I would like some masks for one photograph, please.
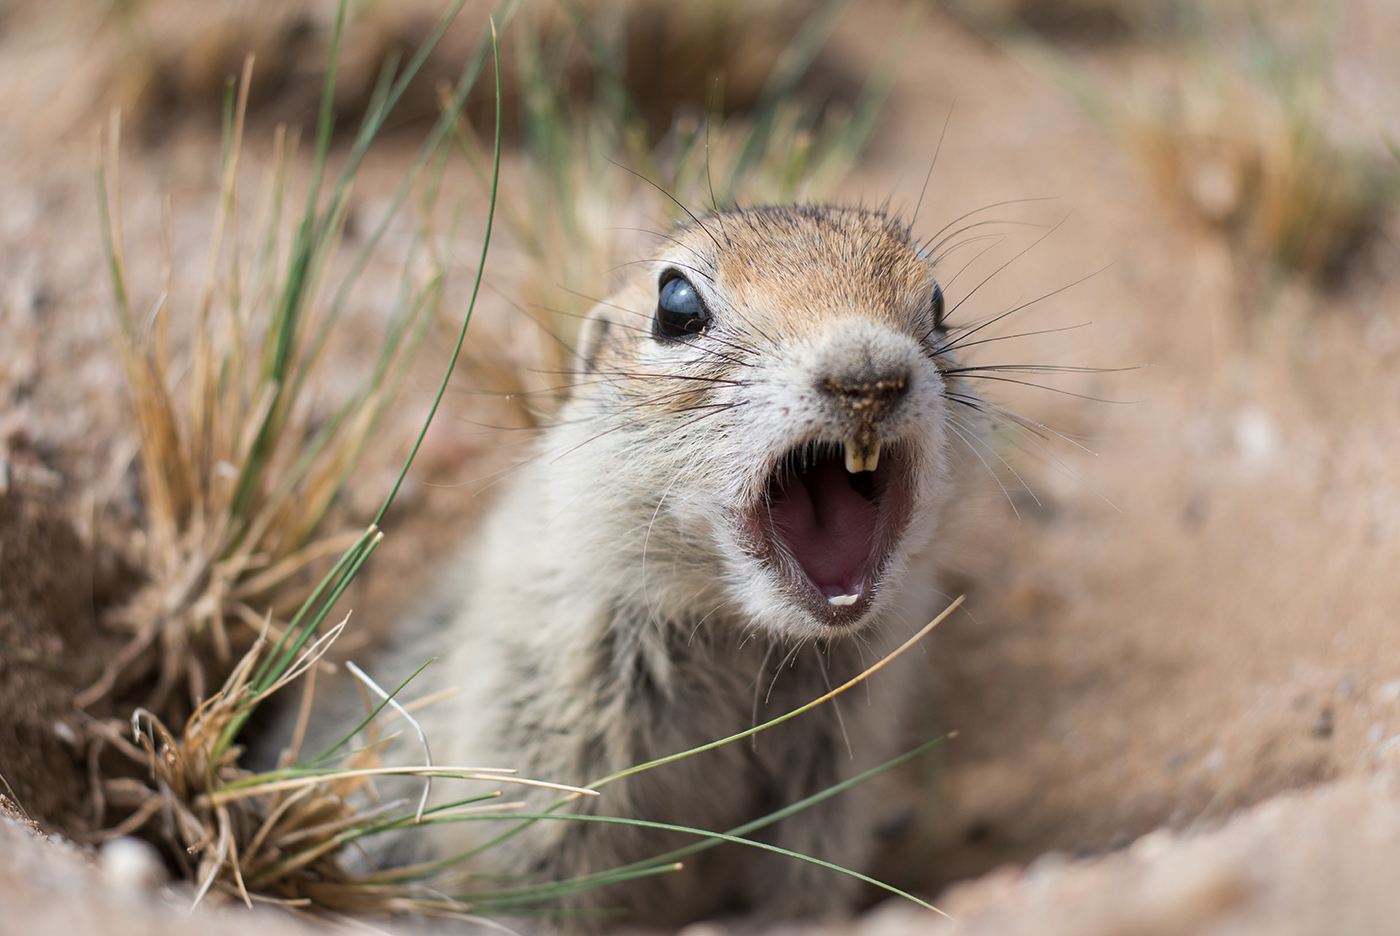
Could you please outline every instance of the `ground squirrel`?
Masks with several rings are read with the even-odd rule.
[[[570,397],[465,554],[449,567],[449,585],[405,659],[437,655],[430,682],[462,692],[422,713],[439,764],[517,767],[523,776],[576,784],[732,734],[809,701],[859,672],[942,610],[931,550],[947,539],[941,520],[984,429],[977,395],[953,367],[943,297],[930,257],[906,224],[879,211],[823,205],[720,211],[679,227],[584,324]],[[858,690],[762,735],[610,784],[572,809],[724,831],[795,801],[898,754],[909,673],[892,666]],[[626,907],[630,924],[669,925],[745,907],[774,915],[818,914],[850,905],[853,879],[772,853],[729,845],[688,858],[685,869],[576,897],[569,907]],[[558,879],[642,860],[695,839],[616,825],[541,820],[489,853],[494,870]],[[777,823],[756,838],[857,869],[873,851],[874,792],[857,788]],[[404,841],[442,856],[462,853],[503,828],[472,821],[418,829]],[[550,792],[526,796],[535,808],[559,799]]]

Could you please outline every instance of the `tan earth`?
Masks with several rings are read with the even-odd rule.
[[[1400,238],[1394,213],[1327,288],[1286,280],[1260,293],[1226,240],[1156,189],[1107,127],[1090,119],[1046,60],[1026,45],[990,43],[939,12],[923,20],[868,153],[842,195],[912,213],[934,154],[938,154],[915,230],[925,236],[985,205],[1035,198],[988,211],[1008,239],[955,279],[968,250],[948,261],[953,303],[1002,263],[1012,262],[955,313],[968,322],[1044,297],[997,326],[994,334],[1039,333],[980,346],[976,361],[1127,370],[1026,376],[1084,398],[1004,382],[987,385],[989,396],[1050,434],[1006,433],[958,536],[968,605],[924,642],[934,687],[917,730],[958,732],[939,752],[913,831],[893,846],[884,876],[930,897],[958,922],[886,903],[851,925],[868,936],[911,933],[1258,934],[1391,932],[1400,913]],[[71,749],[66,699],[89,680],[89,656],[111,651],[95,615],[129,591],[131,570],[116,557],[138,518],[120,365],[113,348],[90,165],[102,47],[83,18],[19,8],[0,30],[0,457],[0,770],[18,803],[48,829],[79,837],[93,828],[84,751]],[[0,820],[0,931],[228,932],[248,925],[236,907],[185,917],[179,888],[159,892]],[[473,483],[510,457],[468,394],[456,395],[383,552],[348,603],[382,628],[422,585],[431,559],[464,535],[490,493]],[[180,219],[175,263],[199,267],[214,185],[210,125],[193,120],[123,154],[129,254],[158,256],[160,192],[173,190]],[[1400,9],[1382,0],[1358,0],[1336,11],[1334,133],[1379,151],[1383,135],[1400,140]],[[865,74],[886,48],[901,7],[861,0],[838,28],[830,55],[851,74]],[[1129,44],[1061,46],[1089,75],[1116,75],[1151,56]],[[381,198],[415,141],[393,137],[356,199]],[[504,247],[493,284],[508,296],[518,264]],[[365,304],[393,289],[386,274],[367,280]],[[272,933],[300,926],[263,912],[256,925]],[[440,347],[422,368],[428,386]]]

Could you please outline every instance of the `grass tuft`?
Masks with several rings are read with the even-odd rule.
[[[315,580],[308,571],[357,540],[359,534],[330,528],[330,510],[381,427],[443,297],[445,260],[430,229],[419,231],[404,265],[398,300],[386,323],[378,359],[369,373],[330,411],[314,404],[312,389],[325,366],[323,351],[355,283],[394,215],[417,184],[427,206],[436,196],[441,168],[423,178],[430,154],[441,150],[442,130],[430,139],[385,216],[353,258],[341,257],[349,190],[365,152],[426,53],[426,47],[395,77],[386,70],[381,87],[330,193],[323,192],[333,114],[334,69],[342,13],[333,41],[305,206],[294,221],[291,178],[296,138],[277,128],[270,167],[256,209],[252,249],[239,235],[243,129],[253,66],[251,56],[226,96],[222,183],[209,249],[206,275],[193,308],[171,310],[173,263],[167,255],[165,286],[139,316],[133,307],[121,230],[119,169],[120,121],[115,113],[97,172],[102,225],[117,314],[119,347],[140,435],[141,480],[147,509],[149,584],[111,623],[132,633],[129,644],[76,700],[82,708],[135,684],[154,683],[143,704],[163,715],[184,688],[190,711],[208,696],[207,664],[227,673],[239,642],[245,648],[271,608],[273,634],[281,634],[285,616],[304,600]],[[174,314],[193,327],[192,351],[176,358],[167,349],[167,330]],[[462,3],[458,1],[439,24],[436,40]],[[332,267],[345,269],[338,285],[329,281]]]
[[[131,833],[156,817],[167,817],[163,834],[179,847],[173,850],[185,876],[196,883],[195,905],[215,887],[250,904],[254,898],[342,913],[390,912],[404,909],[420,888],[365,879],[346,870],[339,853],[348,844],[368,834],[422,821],[423,807],[400,801],[377,803],[372,786],[373,779],[396,776],[542,785],[576,795],[593,795],[593,791],[512,777],[509,771],[434,766],[384,767],[380,755],[389,738],[382,735],[379,717],[387,706],[416,726],[407,708],[385,699],[366,722],[367,741],[334,761],[325,757],[259,774],[238,767],[240,748],[223,743],[231,725],[241,722],[268,696],[300,679],[305,679],[300,737],[314,692],[316,667],[346,625],[343,620],[300,653],[286,671],[260,689],[255,674],[268,649],[266,640],[259,640],[241,660],[223,687],[188,719],[178,736],[148,710],[138,709],[130,720],[138,751],[118,733],[110,740],[150,766],[150,782],[108,781],[109,795],[135,811],[124,822],[104,833],[104,838]],[[459,817],[496,812],[519,805],[498,802],[499,792],[488,792],[457,803],[452,814]],[[298,758],[299,739],[283,759],[289,765]]]

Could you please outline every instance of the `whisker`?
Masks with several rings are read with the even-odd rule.
[[[956,424],[950,421],[949,427],[965,444],[970,452],[978,459],[1000,489],[1018,520],[1020,516],[1013,499],[997,474],[979,452],[973,442],[978,434],[970,429],[966,435]]]
[[[967,232],[978,228],[996,225],[1017,226],[1041,228],[1043,224],[1007,219],[994,218],[971,223],[951,232],[932,247],[929,253],[942,256],[939,252],[945,243]],[[966,242],[960,242],[948,251],[949,253]],[[979,237],[997,236],[999,235],[979,235]]]
[[[622,262],[610,268],[605,272],[612,274],[629,267],[649,265],[662,262],[662,257],[645,257]],[[712,272],[673,260],[666,260],[669,265],[676,266],[714,284],[715,278]]]
[[[1111,368],[1107,367],[1078,365],[1034,364],[1016,363],[995,365],[959,365],[944,369],[944,373],[968,374],[981,372],[1038,373],[1074,373],[1091,374],[1120,373],[1143,369],[1141,365],[1135,365]]]
[[[739,342],[738,340],[722,338],[712,333],[705,333],[690,345],[727,363],[747,367],[753,366],[751,362],[725,355],[719,350],[708,346],[715,344],[726,347],[753,358],[760,353],[757,347]],[[613,320],[612,324],[641,337],[650,337],[651,331],[649,327],[644,327],[623,321]],[[649,316],[608,301],[602,301],[597,304],[649,320]],[[582,320],[586,315],[559,310],[557,314],[573,316]],[[589,299],[582,294],[574,293],[582,298]]]
[[[1008,235],[1003,233],[982,234],[959,241],[951,246],[946,250],[933,257],[931,261],[935,267],[944,262],[964,247],[984,241],[992,241],[993,243],[981,251],[959,271],[959,275],[973,262],[979,258],[995,245],[1004,241]],[[954,281],[950,280],[948,286]]]
[[[661,494],[647,526],[646,532],[643,538],[641,561],[641,588],[643,600],[647,608],[648,618],[656,623],[659,629],[662,625],[660,617],[656,612],[647,589],[647,556],[651,535],[666,499],[672,488],[681,477],[681,472],[674,473],[671,480]]]
[[[982,374],[974,374],[970,379],[1001,382],[1024,386],[1042,390],[1052,393],[1092,402],[1119,405],[1130,405],[1133,401],[1113,400],[1095,397],[1037,383],[1013,378]]]
[[[711,404],[707,406],[699,406],[691,408],[688,412],[700,409],[710,409],[696,418],[679,425],[676,429],[682,429],[687,428],[705,419],[729,410],[747,405],[747,401],[738,401],[733,403],[719,404]]]
[[[974,427],[964,422],[955,420],[957,424],[971,434],[973,442],[980,442],[990,454],[996,458],[1016,480],[1038,506],[1043,506],[1040,500],[1026,481],[995,447],[986,439],[976,432]],[[1015,506],[1013,501],[1012,506],[1014,512]]]
[[[854,760],[854,752],[845,726],[840,704],[844,700],[836,697],[832,702],[832,706],[836,714],[838,724],[850,758]],[[826,660],[822,654],[820,646],[814,647],[820,673],[827,692],[831,692],[833,688],[828,672]],[[867,682],[866,691],[870,690]]]
[[[966,332],[967,337],[974,334],[996,322],[1036,304],[1044,301],[1083,283],[1092,278],[1099,275],[1111,267],[1114,263],[1110,263],[1099,269],[1037,298],[1013,307],[1005,312],[999,314]],[[962,339],[956,339],[949,345],[950,349],[954,349],[958,347],[958,342]],[[963,300],[960,300],[959,304],[969,298],[971,294]],[[1023,255],[1026,251],[1022,251],[1017,257]],[[1037,245],[1044,237],[1036,241]],[[1005,268],[1004,264],[997,272]],[[1049,236],[1049,233],[1053,233],[1053,230],[1044,236]],[[986,280],[978,286],[985,284]],[[1036,246],[1033,243],[1031,247]]]
[[[752,714],[752,726],[758,726],[758,718],[759,700],[761,693],[762,678],[777,643],[770,640],[755,675]],[[752,738],[752,749],[757,750],[757,733]]]
[[[691,221],[705,233],[719,250],[723,250],[723,247],[715,236],[693,212],[663,187],[641,173],[611,159],[606,159],[613,165],[631,174],[649,185],[672,202],[689,217]]]
[[[1013,205],[1058,200],[1059,197],[1047,196],[1006,200],[994,203],[975,209],[953,219],[922,244],[926,246],[934,240],[943,237],[948,230],[955,225],[982,212]]]
[[[552,339],[570,355],[582,362],[582,359],[576,348],[566,341],[543,321],[531,313],[526,306],[516,301],[495,286],[489,287],[501,298],[536,325],[539,329]],[[533,307],[560,316],[567,315],[563,311],[539,306]]]
[[[956,313],[958,309],[992,279],[1001,273],[1010,265],[1040,244],[1064,224],[1064,219],[1001,265],[985,278],[965,296],[957,302],[949,312],[950,316]],[[1013,309],[993,318],[974,329],[971,334],[1011,314]]]
[[[1041,444],[1047,437],[1041,433],[1047,433],[1092,456],[1097,457],[1097,453],[1064,434],[1022,415],[980,399],[970,400],[965,398],[957,401],[970,408],[995,415],[1003,426],[1010,429],[1027,442],[1044,457],[1086,487],[1107,505],[1120,512],[1115,504],[1090,484],[1065,461]]]
[[[986,403],[984,412],[988,412],[1004,422],[1032,435],[1041,440],[1048,441],[1052,436],[1096,458],[1098,454],[1067,434],[1054,429],[1028,417],[993,403]]]
[[[962,350],[984,344],[1013,339],[1046,335],[1072,331],[1090,326],[1094,323],[1090,321],[1070,326],[1065,326],[991,337],[983,338],[976,341],[959,343],[958,349]],[[1122,370],[1129,370],[1134,368],[1122,368]]]
[[[797,640],[775,669],[773,677],[764,700],[765,707],[771,700],[771,696],[777,681],[782,672],[795,658],[800,650],[804,648],[807,642],[806,638]]]
[[[688,381],[730,386],[749,386],[749,381],[703,375],[676,373],[672,374],[619,370],[617,371],[597,372],[600,376],[604,375],[618,378],[670,380]]]
[[[910,231],[916,221],[926,193],[944,141],[954,108],[951,104],[948,112],[945,116],[945,120],[936,146],[935,153],[932,159],[917,201],[915,209],[909,221]]]

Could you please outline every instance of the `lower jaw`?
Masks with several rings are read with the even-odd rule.
[[[823,628],[839,631],[857,630],[868,616],[876,602],[877,595],[881,588],[881,577],[875,572],[867,573],[859,592],[850,596],[839,596],[850,600],[834,601],[812,582],[803,571],[793,569],[786,569],[777,571],[789,600],[809,617]]]
[[[815,583],[808,573],[789,556],[776,557],[770,552],[766,563],[776,575],[790,601],[823,627],[835,630],[857,630],[867,620],[881,597],[891,586],[889,578],[891,567],[907,532],[907,489],[900,489],[889,493],[890,503],[885,504],[875,532],[875,545],[858,579],[860,585],[854,594],[838,595],[835,601],[828,592],[839,590],[835,586],[824,589]]]

